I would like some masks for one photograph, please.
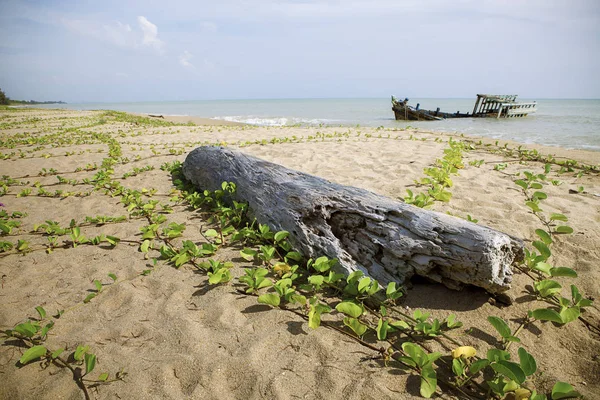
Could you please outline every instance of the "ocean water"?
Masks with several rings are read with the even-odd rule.
[[[449,119],[441,121],[395,121],[390,98],[365,99],[286,99],[222,100],[173,102],[101,103],[87,103],[43,106],[47,108],[64,108],[84,110],[97,109],[108,109],[132,112],[171,115],[185,115],[227,120],[265,126],[303,125],[314,126],[322,125],[361,126],[396,128],[414,127],[443,132],[453,132],[521,142],[600,151],[600,100],[588,100],[518,99],[522,101],[538,101],[538,112],[523,118],[506,119],[482,118]],[[447,112],[472,112],[474,99],[410,99],[410,105],[420,104],[421,109],[440,109]]]

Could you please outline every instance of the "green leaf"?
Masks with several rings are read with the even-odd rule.
[[[32,361],[42,357],[47,353],[47,349],[44,346],[38,345],[30,348],[25,351],[19,361],[20,364],[24,365]]]
[[[515,183],[516,184],[523,188],[525,191],[528,187],[528,183],[523,180],[516,180]]]
[[[574,285],[571,285],[571,292],[573,303],[576,304],[580,301],[583,297],[580,293],[578,288]]]
[[[452,314],[450,314],[446,319],[446,326],[450,329],[459,328],[464,325],[463,324],[462,322],[456,320],[456,315]]]
[[[40,317],[40,319],[42,319],[46,318],[46,312],[43,307],[39,306],[35,307],[35,308],[38,313]]]
[[[351,301],[343,301],[338,304],[335,308],[337,311],[345,314],[353,318],[358,318],[363,312],[364,311],[362,307],[355,303]]]
[[[581,308],[588,307],[592,305],[593,303],[593,301],[589,299],[582,299],[576,304]]]
[[[174,263],[176,268],[180,267],[181,265],[185,264],[191,260],[191,257],[187,252],[183,252],[175,256]]]
[[[580,393],[574,390],[573,386],[565,382],[558,381],[554,386],[552,390],[551,397],[553,400],[557,400],[567,398],[581,397]]]
[[[410,330],[411,328],[409,324],[402,320],[398,320],[396,321],[390,322],[390,325],[395,328],[403,330]]]
[[[275,242],[279,242],[285,239],[289,236],[289,232],[285,231],[278,231],[274,236],[274,238]]]
[[[308,277],[308,282],[313,285],[319,287],[323,284],[325,277],[321,275],[312,275]]]
[[[116,282],[117,280],[117,276],[113,273],[109,273],[108,276],[114,281],[112,282]]]
[[[96,355],[94,354],[86,353],[85,356],[86,374],[92,372],[95,367],[96,361]]]
[[[209,284],[214,285],[227,282],[231,279],[230,271],[226,268],[221,268],[214,272],[208,272],[209,282]]]
[[[209,229],[204,232],[204,236],[208,238],[212,237],[216,237],[218,236],[218,232],[214,229]]]
[[[84,355],[89,351],[89,346],[78,346],[76,349],[76,350],[73,355],[73,358],[77,361],[81,361],[84,359]]]
[[[535,264],[532,269],[540,271],[546,274],[547,275],[551,275],[551,270],[553,267],[549,264],[543,262],[539,262]]]
[[[324,282],[328,283],[333,284],[339,281],[343,278],[344,278],[344,275],[340,273],[336,273],[336,272],[330,270],[329,273],[329,274],[326,278],[325,276]]]
[[[396,282],[393,282],[393,281],[388,283],[388,285],[386,289],[386,298],[389,300],[395,300],[403,296],[402,290],[396,287]]]
[[[293,251],[289,251],[285,256],[286,258],[299,262],[302,260],[302,256],[300,253]]]
[[[557,213],[552,213],[550,217],[550,220],[553,221],[560,221],[567,222],[568,220],[568,219],[565,215]]]
[[[561,225],[556,228],[556,232],[558,233],[565,234],[570,234],[574,232],[573,228],[569,227],[571,226]]]
[[[269,287],[273,285],[273,283],[270,279],[266,278],[263,279],[262,278],[256,287],[257,290],[262,288]]]
[[[543,297],[548,297],[561,292],[562,287],[557,281],[547,279],[534,283],[534,287],[537,292]]]
[[[367,330],[367,325],[362,324],[358,319],[350,317],[345,317],[343,320],[344,325],[348,326],[356,335],[360,337],[364,335],[364,334]]]
[[[257,251],[252,249],[246,248],[240,251],[240,253],[241,257],[248,261],[253,261],[257,253]]]
[[[101,282],[98,280],[94,280],[93,282],[95,286],[98,293],[102,291],[103,286]]]
[[[510,354],[506,351],[494,348],[488,350],[487,355],[487,359],[491,362],[497,362],[501,360],[507,360],[510,358]]]
[[[104,382],[108,380],[109,374],[107,373],[103,373],[100,375],[99,376],[97,380],[101,382]]]
[[[329,260],[326,256],[322,256],[322,257],[317,258],[312,265],[313,268],[317,271],[321,273],[328,271],[331,267]]]
[[[577,277],[577,273],[573,269],[566,267],[555,267],[550,269],[550,275],[553,277],[570,277],[574,278]]]
[[[497,372],[521,384],[527,379],[525,374],[519,365],[513,362],[505,360],[501,360],[497,362],[490,365]]]
[[[552,309],[542,308],[543,309],[538,309],[531,311],[531,316],[536,319],[542,321],[550,321],[555,322],[560,324],[564,323],[559,313]]]
[[[507,323],[502,319],[498,317],[493,316],[489,316],[487,319],[494,327],[499,333],[503,339],[506,339],[511,336],[511,330]]]
[[[120,238],[114,236],[108,235],[105,238],[108,243],[113,246],[117,245],[120,242]]]
[[[358,288],[359,293],[361,293],[367,289],[371,284],[371,279],[368,277],[364,277],[359,281]]]
[[[307,300],[305,296],[297,294],[293,294],[290,299],[290,303],[297,303],[303,306],[305,305]]]
[[[58,357],[63,353],[65,349],[64,348],[60,348],[51,353],[51,358],[54,359]]]
[[[457,358],[452,360],[452,370],[456,376],[460,376],[464,375],[465,369],[465,365],[463,361],[459,358]]]
[[[520,362],[521,369],[522,369],[526,376],[530,376],[534,374],[537,369],[537,365],[535,360],[533,356],[527,352],[524,348],[520,347],[518,351],[518,354]]]
[[[474,362],[473,362],[469,368],[471,374],[474,375],[486,367],[491,363],[488,359],[481,359]]]
[[[538,189],[542,189],[543,187],[543,185],[541,183],[535,182],[531,184],[531,188],[538,190]]]
[[[551,256],[551,252],[549,248],[548,248],[546,244],[540,241],[534,241],[532,244],[540,253],[545,259],[547,259]]]
[[[541,199],[539,200],[547,199],[547,194],[545,192],[537,191],[535,191],[532,197],[534,198]]]
[[[403,342],[402,347],[403,351],[421,368],[429,363],[429,359],[427,355],[421,347],[413,343],[409,342]]]
[[[378,340],[386,340],[388,331],[389,331],[389,323],[388,321],[381,318],[380,318],[376,329]]]
[[[39,328],[39,325],[34,325],[30,321],[17,325],[14,327],[14,331],[15,331],[23,336],[30,338],[32,338],[37,332]]]
[[[583,297],[579,291],[579,290],[575,285],[571,285],[571,291],[573,304],[580,307],[585,307],[589,306],[593,304],[593,301],[589,299]]]
[[[397,360],[413,368],[417,368],[417,364],[409,357],[403,356],[399,356],[401,357],[397,357]]]
[[[437,386],[437,378],[436,373],[432,366],[429,365],[421,369],[421,378],[420,393],[422,397],[429,398],[435,393]]]
[[[311,329],[316,329],[320,326],[321,320],[321,313],[329,313],[331,310],[331,308],[324,304],[318,303],[316,304],[311,304],[310,307],[309,316],[308,314],[309,319],[308,324]]]
[[[90,302],[95,296],[96,298],[97,293],[91,293],[82,301],[86,304]]]
[[[270,305],[274,307],[278,307],[280,304],[280,296],[275,293],[265,293],[267,294],[263,294],[258,297],[258,303]]]
[[[48,332],[54,325],[54,321],[51,321],[51,322],[45,325],[42,329],[40,333],[40,336],[45,339],[46,336]]]
[[[147,253],[149,250],[150,245],[150,241],[149,239],[145,239],[140,246],[140,251],[144,253]]]
[[[543,211],[538,205],[537,203],[531,201],[527,201],[525,204],[534,212],[539,212]]]
[[[573,307],[565,308],[561,310],[559,315],[560,315],[563,324],[565,324],[571,322],[575,320],[579,317],[581,313],[580,311],[580,307],[576,306]]]
[[[545,244],[549,245],[550,244],[553,242],[551,237],[549,233],[547,231],[540,229],[536,229],[535,232]]]

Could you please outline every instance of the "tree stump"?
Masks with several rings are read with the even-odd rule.
[[[338,270],[347,274],[359,269],[384,285],[391,281],[403,283],[416,274],[457,290],[465,284],[481,287],[492,293],[499,293],[509,289],[512,277],[512,264],[523,259],[523,242],[507,234],[448,215],[423,209],[358,188],[338,184],[225,148],[217,147],[200,147],[190,152],[183,164],[183,175],[200,189],[219,190],[222,182],[233,182],[238,186],[232,200],[248,202],[250,216],[278,231],[283,230],[290,232],[289,241],[306,256],[314,258],[324,255],[339,260]]]

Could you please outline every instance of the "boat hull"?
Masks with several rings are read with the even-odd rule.
[[[392,95],[392,108],[396,120],[427,121],[455,118],[507,118],[524,117],[537,111],[537,105],[535,102],[527,103],[522,103],[516,102],[516,95],[486,95],[478,94],[473,113],[450,113],[440,112],[439,108],[435,111],[418,109],[419,105],[416,108],[408,105],[408,98],[400,102]]]

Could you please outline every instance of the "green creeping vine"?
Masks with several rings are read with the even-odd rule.
[[[453,174],[457,174],[459,169],[465,168],[462,159],[462,152],[466,146],[463,142],[454,140],[451,137],[448,142],[450,147],[444,150],[444,158],[436,160],[435,166],[427,168],[424,171],[427,177],[414,181],[417,186],[428,186],[427,190],[415,195],[412,191],[407,189],[407,195],[404,199],[406,203],[411,204],[423,208],[427,208],[432,205],[434,201],[439,201],[446,202],[450,201],[452,194],[446,189],[452,187],[453,183],[450,177]]]
[[[576,271],[567,267],[555,267],[548,262],[552,255],[551,248],[556,237],[560,235],[573,233],[573,229],[564,223],[568,222],[568,218],[564,214],[557,213],[545,214],[540,205],[549,197],[542,189],[548,180],[547,175],[551,170],[551,164],[545,164],[545,174],[537,174],[527,171],[522,172],[525,178],[515,180],[515,184],[520,187],[525,198],[525,204],[544,226],[544,229],[536,229],[535,233],[539,239],[532,242],[533,249],[526,249],[523,271],[534,280],[534,286],[535,295],[540,299],[552,305],[553,307],[533,310],[528,313],[528,318],[544,321],[551,321],[561,325],[580,319],[590,328],[600,333],[599,329],[588,322],[580,316],[584,308],[592,305],[592,300],[583,297],[576,285],[570,285],[571,299],[566,298],[561,295],[562,285],[557,281],[549,278],[563,277],[572,278],[578,277]]]
[[[11,329],[1,332],[5,339],[13,344],[22,346],[26,348],[19,360],[18,366],[22,367],[39,360],[43,368],[53,365],[59,368],[67,368],[72,373],[73,379],[84,395],[86,400],[90,399],[88,388],[123,380],[127,374],[122,370],[114,374],[113,379],[108,372],[101,373],[94,379],[89,377],[96,367],[97,356],[90,351],[90,345],[79,345],[66,357],[62,356],[69,350],[64,347],[53,349],[45,344],[48,334],[55,324],[55,319],[60,318],[64,311],[59,311],[52,320],[48,316],[46,311],[42,306],[35,307],[39,317],[31,319],[16,325]]]

